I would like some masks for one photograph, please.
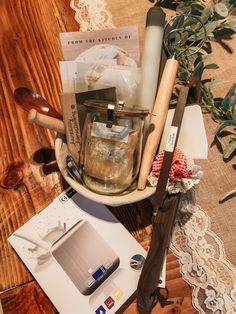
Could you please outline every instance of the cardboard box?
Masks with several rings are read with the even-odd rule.
[[[142,267],[147,253],[141,246],[104,205],[95,203],[81,196],[70,188],[60,195],[46,208],[13,233],[8,239],[11,244],[37,281],[61,314],[94,313],[115,313],[128,298],[135,292]],[[165,286],[165,265],[162,275],[162,287]]]

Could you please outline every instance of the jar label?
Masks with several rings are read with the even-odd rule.
[[[110,128],[107,127],[105,123],[97,122],[93,122],[92,130],[91,135],[95,137],[99,137],[102,138],[116,141],[121,142],[128,143],[129,132],[129,128],[127,127],[122,126],[114,125]]]

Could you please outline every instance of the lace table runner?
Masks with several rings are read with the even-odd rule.
[[[192,195],[188,193],[182,196],[182,203],[180,207],[181,217],[178,219],[184,223],[180,226],[176,225],[173,234],[171,246],[171,250],[179,259],[181,272],[183,279],[189,283],[193,288],[193,306],[201,313],[236,313],[236,270],[232,264],[227,260],[224,254],[224,244],[215,233],[210,230],[210,218],[206,212],[199,206],[194,203]],[[184,217],[187,217],[186,222]]]
[[[188,193],[182,198],[181,215],[181,222],[187,218],[181,226],[176,225],[172,238],[171,249],[178,258],[183,279],[193,287],[192,298],[193,307],[200,313],[229,314],[236,313],[236,268],[226,259],[225,255],[224,244],[215,233],[210,230],[210,218],[206,212],[199,206],[194,203],[191,195]],[[105,0],[71,0],[70,5],[75,12],[75,19],[80,25],[80,30],[84,31],[109,28],[115,27],[112,21],[112,15],[107,8]]]
[[[111,14],[106,7],[106,3],[105,0],[71,0],[70,4],[71,8],[75,11],[75,19],[80,25],[80,30],[83,31],[87,31],[101,29],[110,28],[114,27],[113,23],[112,22],[112,16]]]

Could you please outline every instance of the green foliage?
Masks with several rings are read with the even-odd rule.
[[[222,197],[220,198],[219,203],[222,203],[231,198],[235,196],[236,196],[236,189],[235,189],[231,191],[226,194]]]
[[[236,132],[235,134],[234,130],[236,127],[236,83],[232,85],[224,99],[222,101],[220,105],[218,105],[220,111],[219,118],[221,122],[220,126],[217,129],[215,133],[215,137],[223,152],[223,155],[224,159],[228,159],[232,157],[236,151]],[[230,128],[230,134],[232,135],[229,139],[227,143],[228,144],[224,144],[222,140],[222,135],[224,130]]]
[[[188,57],[184,54],[180,54],[178,58],[179,63],[178,80],[179,84],[186,82],[190,76],[194,75],[194,69],[196,61],[199,57],[204,58],[208,53],[207,44],[216,39],[220,32],[222,37],[224,31],[226,36],[231,36],[233,32],[236,32],[236,17],[232,14],[236,12],[236,1],[232,0],[218,1],[199,1],[201,0],[173,1],[161,0],[156,2],[156,5],[176,10],[178,14],[185,13],[190,13],[202,21],[197,23],[196,22],[196,18],[192,18],[191,16],[184,21],[184,27],[192,30],[194,34],[189,33],[189,37],[182,38],[183,43],[181,44],[186,46],[192,44],[192,40],[196,43],[191,48],[192,52],[198,49],[197,45],[201,40],[205,39],[205,46],[195,55]],[[201,27],[202,23],[204,24],[204,28]]]
[[[210,46],[210,42],[217,39],[220,35],[223,39],[225,35],[229,39],[236,30],[236,0],[210,0],[206,1],[200,0],[194,0],[179,1],[159,0],[154,4],[166,8],[176,10],[177,14],[190,13],[202,21],[196,23],[196,18],[189,17],[184,20],[183,26],[192,30],[188,36],[182,36],[183,45],[191,45],[192,52],[197,51],[195,54],[178,54],[179,65],[176,84],[186,84],[191,76],[202,78],[203,73],[205,69],[211,69],[213,70],[218,68],[217,64],[211,64],[205,65],[204,61]],[[236,153],[236,83],[232,85],[223,100],[219,99],[214,99],[212,89],[219,84],[225,83],[223,80],[201,80],[202,102],[204,106],[211,114],[212,118],[219,123],[219,127],[215,130],[215,140],[222,153],[223,158],[226,162],[234,157]],[[236,195],[236,190],[232,190],[222,197],[219,201],[221,203]],[[198,43],[205,38],[205,45],[198,51]],[[205,31],[200,25],[204,24]],[[172,103],[175,101],[173,98]]]
[[[233,84],[226,95],[223,100],[215,100],[210,89],[218,84],[222,84],[222,81],[218,80],[211,80],[213,81],[202,82],[202,89],[203,103],[207,109],[211,112],[212,118],[219,123],[219,125],[215,132],[215,138],[216,142],[222,153],[223,159],[226,161],[231,160],[235,156],[236,152],[236,88],[236,83]],[[219,202],[222,203],[236,195],[236,190],[232,190],[220,198]]]

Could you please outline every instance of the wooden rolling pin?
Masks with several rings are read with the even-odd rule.
[[[38,125],[43,127],[48,128],[57,132],[61,133],[65,133],[65,130],[64,123],[60,120],[56,118],[50,117],[46,115],[42,114],[38,112],[34,109],[31,109],[29,112],[28,117],[28,122],[37,124]]]
[[[138,189],[141,190],[145,189],[148,176],[151,170],[153,161],[154,160],[161,137],[167,115],[170,100],[171,100],[172,93],[176,77],[178,66],[178,61],[173,57],[167,60],[163,73],[154,105],[150,121],[147,138],[144,149],[143,154],[139,176],[138,183]]]

